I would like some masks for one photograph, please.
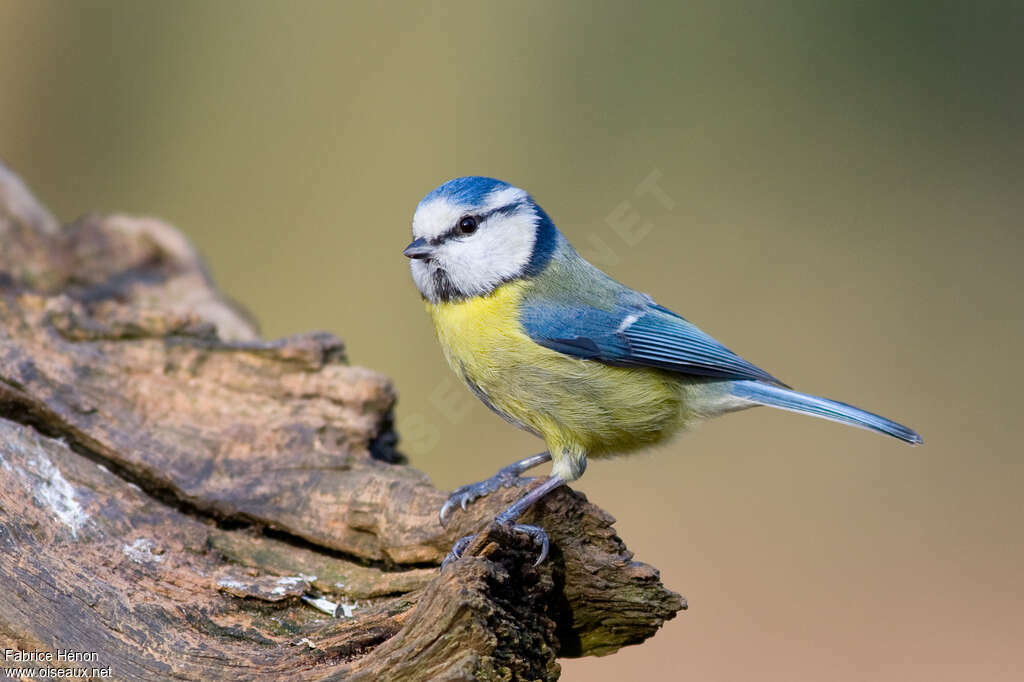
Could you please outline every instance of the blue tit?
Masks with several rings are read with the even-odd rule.
[[[524,471],[551,459],[551,475],[494,519],[534,538],[540,546],[539,564],[548,552],[548,538],[541,527],[514,523],[526,509],[550,491],[583,475],[588,459],[624,454],[661,443],[701,420],[761,405],[815,416],[889,435],[914,445],[923,441],[911,428],[846,404],[798,392],[734,353],[688,321],[645,295],[622,285],[581,257],[527,191],[487,177],[462,177],[447,182],[425,196],[416,209],[412,224],[413,240],[404,251],[448,364],[482,402],[506,421],[543,439],[548,450],[505,467],[490,479],[456,489],[440,512],[442,525],[454,510],[503,486],[521,485]],[[447,560],[457,559],[473,536],[458,541]]]

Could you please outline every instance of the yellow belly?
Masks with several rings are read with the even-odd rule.
[[[451,367],[496,411],[542,436],[557,461],[561,453],[598,456],[620,453],[657,443],[682,428],[692,415],[685,408],[687,387],[674,375],[654,369],[613,367],[594,361],[579,359],[537,345],[525,334],[518,320],[518,303],[527,284],[521,281],[503,285],[489,296],[453,303],[427,304],[441,345]]]

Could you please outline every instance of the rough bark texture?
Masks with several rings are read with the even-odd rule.
[[[493,527],[475,541],[464,559],[442,572],[436,567],[455,539],[477,529],[522,491],[504,490],[474,504],[445,530],[436,518],[445,496],[398,454],[390,420],[395,391],[381,374],[347,364],[342,343],[329,333],[312,333],[272,342],[261,341],[252,320],[218,292],[193,248],[177,230],[154,219],[89,216],[62,228],[13,174],[0,165],[0,661],[7,667],[24,666],[2,650],[97,653],[90,666],[108,667],[116,679],[556,679],[559,656],[604,655],[648,638],[686,603],[660,583],[656,569],[635,561],[612,529],[613,519],[568,488],[557,491],[530,513],[530,519],[551,531],[552,558],[533,569],[534,548],[522,538]],[[29,663],[46,667],[83,666],[75,662]]]

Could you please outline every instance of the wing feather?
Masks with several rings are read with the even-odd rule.
[[[550,301],[532,301],[522,307],[521,322],[528,335],[538,344],[564,354],[618,366],[652,367],[683,374],[732,379],[747,379],[782,384],[777,379],[734,353],[697,327],[671,311],[646,300],[637,301],[635,297],[610,310],[587,305]]]

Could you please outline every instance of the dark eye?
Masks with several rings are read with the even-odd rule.
[[[458,224],[458,231],[464,235],[469,235],[474,233],[478,228],[478,224],[476,218],[470,216],[466,216],[461,218]]]

